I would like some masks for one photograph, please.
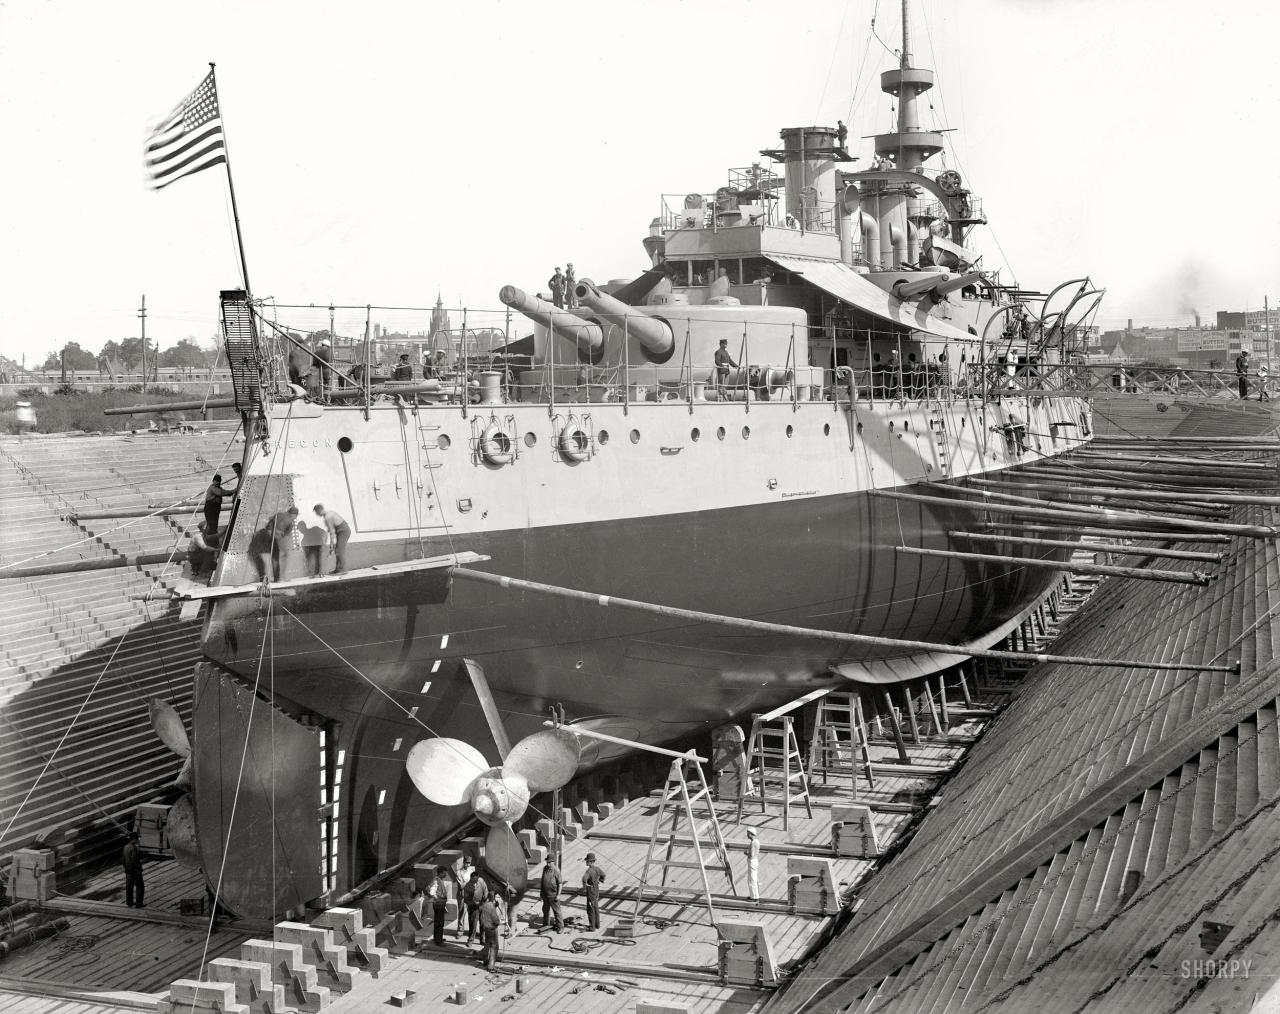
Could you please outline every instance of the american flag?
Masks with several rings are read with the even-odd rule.
[[[145,151],[147,168],[153,188],[160,189],[181,178],[226,161],[224,142],[213,71],[151,132]]]

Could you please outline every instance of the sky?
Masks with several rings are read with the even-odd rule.
[[[870,157],[865,135],[890,129],[890,100],[877,87],[902,40],[897,0],[517,2],[236,2],[189,4],[143,0],[0,0],[0,131],[5,153],[0,182],[0,353],[32,362],[71,339],[89,349],[139,334],[138,306],[146,294],[148,337],[164,345],[216,336],[218,291],[241,283],[225,175],[213,168],[157,192],[146,188],[141,151],[149,129],[216,67],[252,291],[282,304],[402,307],[467,307],[473,322],[500,308],[497,293],[508,282],[535,292],[567,260],[596,281],[633,276],[648,266],[641,244],[662,194],[709,193],[777,142],[781,127],[848,122],[852,153]],[[1003,277],[1040,290],[1085,274],[1109,290],[1097,323],[1171,325],[1280,299],[1280,91],[1273,83],[1280,5],[1255,0],[915,0],[912,64],[936,70],[923,125],[953,131],[947,160],[982,199],[991,224],[970,242]],[[389,327],[426,328],[425,312],[376,310],[371,317]],[[327,311],[278,310],[280,320],[302,328],[327,326]],[[364,311],[338,311],[340,334],[363,328]]]

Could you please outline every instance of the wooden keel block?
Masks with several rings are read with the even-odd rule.
[[[864,858],[873,858],[881,854],[871,809],[865,805],[841,805],[831,807],[833,852],[841,856]]]
[[[555,822],[550,818],[544,818],[537,821],[535,827],[538,838],[545,844],[549,846],[553,844],[555,835]]]
[[[598,813],[601,821],[605,820],[612,816],[615,811],[615,805],[611,802],[606,801],[600,803],[598,807]]]

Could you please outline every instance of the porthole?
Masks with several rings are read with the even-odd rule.
[[[722,441],[726,438],[726,429],[722,426],[717,428],[717,438]]]
[[[791,425],[787,425],[785,432],[787,437],[789,438],[793,437],[794,431],[794,427]]]
[[[696,442],[700,440],[701,432],[699,428],[696,427],[691,430],[690,436],[692,441]]]
[[[600,430],[597,435],[597,440],[600,445],[605,445],[609,442],[610,436],[608,430]]]
[[[347,435],[339,438],[337,445],[340,452],[347,453],[353,449],[353,442]]]
[[[637,429],[632,429],[630,432],[630,441],[634,444],[638,444],[640,440],[640,431]]]
[[[824,423],[823,430],[824,436],[829,436],[831,431],[830,423]]]
[[[888,425],[889,432],[893,432],[895,429],[895,422],[891,420]]]
[[[448,450],[451,445],[451,440],[446,434],[442,434],[437,437],[437,448],[442,451]],[[505,438],[505,433],[501,435]]]
[[[741,433],[743,440],[748,440],[751,434],[750,427],[748,426],[743,426]]]
[[[535,446],[537,442],[537,436],[532,432],[526,432],[523,439],[525,446],[531,448]]]
[[[903,427],[904,431],[909,430],[910,428],[910,424],[909,420],[904,420]]]
[[[861,434],[863,430],[863,424],[859,421],[856,425],[856,430],[857,434]],[[829,425],[827,426],[828,430],[829,430]]]

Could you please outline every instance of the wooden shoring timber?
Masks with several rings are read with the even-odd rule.
[[[1163,549],[1127,546],[1122,544],[1049,539],[977,533],[955,530],[947,533],[954,537],[986,542],[1014,543],[1049,548],[1066,548],[1094,552],[1103,552],[1120,556],[1149,556],[1217,563],[1221,562],[1225,554],[1203,551]]]
[[[1156,467],[1181,466],[1205,466],[1224,473],[1259,472],[1272,473],[1276,472],[1276,465],[1264,462],[1240,461],[1225,462],[1220,458],[1206,458],[1190,456],[1144,455],[1126,454],[1122,452],[1104,451],[1089,446],[1073,451],[1071,455],[1072,459],[1085,458],[1092,460],[1138,464]]]
[[[1088,488],[1087,482],[1069,486],[1063,485],[1058,494],[1042,499],[1021,496],[992,489],[968,489],[969,494],[999,501],[1031,505],[1038,504],[1052,508],[1066,509],[1083,508],[1088,509],[1149,511],[1160,517],[1218,520],[1229,516],[1230,508],[1225,504],[1196,504],[1168,503],[1154,500],[1137,490],[1126,491],[1117,495],[1101,495]],[[1010,486],[1023,489],[1052,488],[1029,483],[1015,482],[1000,483],[981,480],[984,486]],[[930,488],[945,490],[956,488],[944,483],[929,483]]]
[[[1192,542],[1224,544],[1230,542],[1230,536],[1223,534],[1213,534],[1174,532],[1155,532],[1121,528],[1082,526],[1069,522],[1045,523],[984,521],[978,524],[982,529],[1014,529],[1019,531],[1060,532],[1066,531],[1083,536],[1125,538],[1156,541]]]
[[[22,578],[113,569],[162,565],[166,563],[180,564],[188,558],[185,551],[176,550],[171,552],[148,553],[99,559],[81,560],[11,568],[0,568],[0,579],[13,578]]]
[[[897,552],[920,556],[946,557],[952,559],[981,559],[994,563],[1013,563],[1025,567],[1041,567],[1050,570],[1068,571],[1072,574],[1095,574],[1107,577],[1128,577],[1140,581],[1164,581],[1168,584],[1183,584],[1208,585],[1208,575],[1197,571],[1188,572],[1182,571],[1149,570],[1145,567],[1121,567],[1105,563],[1077,563],[1068,559],[1036,559],[1028,557],[1014,557],[998,556],[994,553],[962,553],[949,549],[921,549],[912,545],[898,545]]]
[[[1266,506],[1280,506],[1280,496],[1193,492],[1189,491],[1138,490],[1131,488],[1092,485],[1092,477],[1084,476],[1071,483],[1061,482],[1035,482],[1029,483],[1018,480],[968,478],[967,482],[974,485],[1053,491],[1081,495],[1153,501],[1170,501],[1180,505],[1185,503],[1204,504],[1221,507],[1230,504]]]
[[[937,497],[875,489],[874,494],[886,498],[944,506],[959,510],[963,509],[995,511],[1011,515],[1083,523],[1105,524],[1109,522],[1118,526],[1141,524],[1171,531],[1170,537],[1174,537],[1182,529],[1218,534],[1232,534],[1262,539],[1275,538],[1280,532],[1269,526],[1244,525],[1221,522],[1176,518],[1095,508],[1050,508],[987,500],[964,499],[957,497]]]
[[[1183,489],[1198,490],[1205,493],[1243,491],[1272,491],[1280,484],[1280,479],[1237,479],[1201,472],[1172,473],[1164,470],[1121,470],[1088,466],[1078,464],[1074,466],[1029,465],[1019,469],[1017,474],[1038,478],[1062,479],[1070,481],[1106,481],[1119,486],[1149,489],[1154,484],[1162,488],[1172,487],[1171,493]]]
[[[1028,506],[1036,506],[1054,509],[1110,512],[1116,510],[1134,511],[1133,506],[1113,507],[1108,505],[1070,500],[1030,497],[961,485],[938,482],[925,483],[928,488],[940,491],[958,491],[981,499]],[[1224,505],[1216,509],[1197,507],[1172,508],[1153,504],[1146,507],[1150,516],[1163,521],[1182,522],[1182,518],[1169,516],[1175,513],[1181,512],[1215,520],[1228,514],[1230,510]],[[1082,496],[1086,491],[1080,490]]]
[[[1171,583],[1193,584],[1203,586],[1209,583],[1209,576],[1200,572],[1187,572],[1160,570],[1068,561],[1059,561],[978,553],[928,549],[901,545],[896,547],[898,552],[913,555],[941,557],[965,560],[994,562],[1056,570],[1080,574],[1090,574]]]
[[[106,520],[151,517],[159,518],[180,515],[191,515],[202,516],[200,500],[194,499],[163,507],[151,507],[147,506],[104,509],[93,511],[78,511],[65,515],[65,520],[73,524],[88,520]]]
[[[552,596],[593,604],[601,608],[616,608],[661,616],[691,624],[712,624],[767,634],[918,651],[941,652],[972,657],[1027,662],[1089,665],[1112,668],[1128,668],[1176,671],[1215,671],[1239,673],[1239,664],[1223,665],[1158,662],[1143,660],[1016,652],[976,647],[803,627],[687,609],[594,593],[455,566],[450,572],[454,579],[475,581],[509,589]]]

